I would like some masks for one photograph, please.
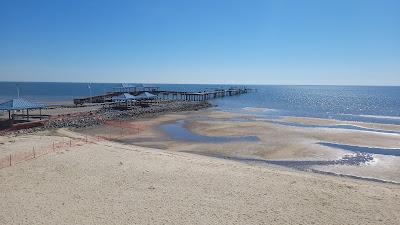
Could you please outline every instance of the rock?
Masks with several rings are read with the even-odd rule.
[[[47,129],[68,128],[83,128],[95,126],[103,124],[107,120],[133,120],[143,118],[155,117],[166,113],[197,110],[209,107],[212,105],[207,102],[172,100],[165,100],[158,104],[151,105],[148,107],[141,107],[139,106],[132,109],[123,111],[106,108],[98,109],[100,110],[70,115],[61,116],[58,118],[49,120],[44,126],[14,131],[12,132],[15,134],[25,134],[40,131]]]

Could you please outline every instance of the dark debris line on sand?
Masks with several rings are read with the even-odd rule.
[[[172,112],[178,112],[198,110],[210,107],[212,105],[208,102],[182,101],[163,101],[163,102],[145,107],[136,107],[132,109],[123,111],[105,108],[99,109],[99,110],[71,115],[59,116],[46,122],[44,126],[22,130],[13,131],[14,134],[21,134],[34,132],[48,129],[63,128],[81,128],[90,127],[103,124],[106,120],[133,120],[143,118],[149,118]]]
[[[306,170],[313,166],[317,166],[340,165],[347,165],[358,166],[364,164],[373,160],[373,155],[368,153],[364,153],[358,152],[354,154],[344,155],[341,159],[333,160],[272,160],[256,158],[251,158],[236,156],[230,156],[218,154],[203,153],[199,153],[195,152],[198,154],[220,158],[244,162],[249,163],[259,163],[272,164],[282,166],[289,167],[301,170]]]
[[[312,168],[314,166],[319,166],[342,165],[359,166],[363,164],[367,163],[373,160],[373,154],[358,152],[353,154],[345,155],[340,159],[334,160],[271,160],[256,158],[251,158],[236,156],[230,156],[221,154],[196,152],[187,151],[188,153],[192,153],[219,158],[247,163],[264,164],[269,164],[281,166],[298,170],[303,171],[312,172],[330,175],[349,177],[357,179],[366,180],[383,183],[400,184],[397,182],[378,179],[372,178],[355,176],[324,171]]]

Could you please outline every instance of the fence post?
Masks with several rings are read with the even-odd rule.
[[[33,158],[36,158],[35,149],[33,145]]]
[[[55,144],[53,140],[53,152],[55,149]]]
[[[9,166],[13,165],[12,164],[12,157],[10,153],[9,160]]]

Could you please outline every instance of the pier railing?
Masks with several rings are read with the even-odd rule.
[[[156,95],[162,99],[180,100],[193,101],[206,101],[211,99],[220,98],[228,96],[240,95],[243,94],[256,91],[257,90],[253,88],[243,87],[232,87],[227,89],[209,89],[202,91],[196,92],[184,91],[168,90],[164,90],[154,89],[148,92]],[[82,105],[88,103],[103,103],[111,100],[112,96],[117,96],[123,93],[125,93],[118,90],[114,90],[103,95],[92,96],[81,98],[74,98],[74,104],[78,105]],[[137,95],[144,91],[137,91],[136,89],[128,92],[133,95]]]

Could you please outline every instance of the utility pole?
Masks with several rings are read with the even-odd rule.
[[[20,92],[19,85],[17,82],[16,86],[17,92],[17,97],[20,98]]]
[[[91,87],[91,83],[89,83],[88,86],[89,91],[90,103],[92,103],[92,94]]]

